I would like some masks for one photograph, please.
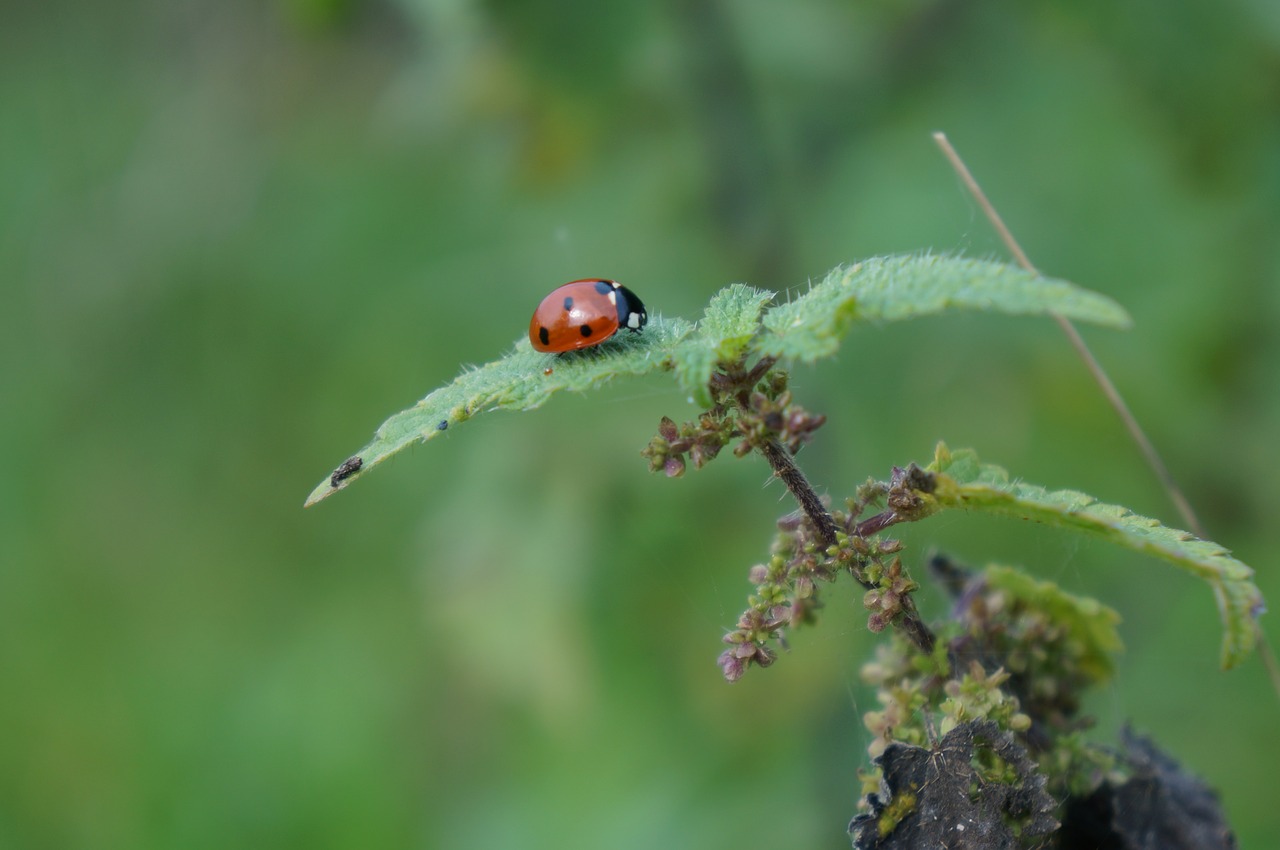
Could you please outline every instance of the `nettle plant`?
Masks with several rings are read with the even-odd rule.
[[[654,316],[641,333],[618,333],[600,345],[562,354],[538,352],[523,338],[506,357],[471,370],[384,423],[369,444],[326,477],[307,498],[308,506],[335,494],[404,447],[429,440],[482,411],[535,409],[561,390],[587,390],[620,375],[670,372],[702,411],[684,424],[665,417],[643,454],[652,469],[674,478],[710,463],[728,447],[737,458],[759,453],[798,501],[799,510],[780,518],[768,556],[748,572],[752,589],[744,612],[725,636],[718,664],[729,682],[774,662],[789,630],[815,623],[824,586],[845,575],[861,586],[869,631],[887,635],[861,676],[876,689],[881,708],[863,717],[872,738],[859,809],[849,828],[856,848],[1151,847],[1149,835],[1165,836],[1165,846],[1228,847],[1234,843],[1210,792],[1147,741],[1127,733],[1118,749],[1086,742],[1081,733],[1091,722],[1078,712],[1083,693],[1112,675],[1119,616],[1110,608],[1003,565],[969,570],[939,555],[921,560],[955,602],[947,622],[926,624],[912,599],[920,585],[907,568],[902,543],[888,535],[895,526],[959,509],[1029,520],[1114,543],[1180,567],[1208,583],[1224,627],[1221,665],[1235,667],[1257,643],[1263,602],[1249,568],[1217,545],[1076,491],[1047,489],[1012,479],[1002,468],[981,462],[972,451],[936,446],[932,463],[894,468],[886,480],[870,480],[834,506],[817,495],[792,457],[826,420],[800,406],[789,389],[785,364],[810,363],[835,353],[843,336],[863,322],[876,324],[959,310],[1059,316],[1118,329],[1131,323],[1123,308],[1101,295],[1007,265],[946,256],[894,256],[839,267],[801,296],[773,306],[774,293],[735,283],[716,294],[697,323]]]

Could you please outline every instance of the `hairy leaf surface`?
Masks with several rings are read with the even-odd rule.
[[[959,508],[1033,521],[1106,539],[1116,544],[1160,558],[1206,581],[1213,591],[1225,632],[1220,657],[1224,669],[1238,665],[1256,644],[1260,635],[1257,619],[1266,608],[1261,593],[1252,580],[1254,570],[1232,556],[1226,548],[1136,514],[1120,506],[1103,503],[1084,493],[1068,490],[1051,491],[1037,485],[1011,480],[1004,468],[982,463],[971,449],[952,452],[941,443],[928,470],[937,474],[936,490],[931,494],[920,494],[928,506],[925,512]]]
[[[526,336],[517,341],[509,355],[479,367],[467,369],[451,383],[430,393],[414,406],[392,416],[378,428],[372,441],[355,455],[361,462],[358,470],[335,483],[329,476],[314,488],[305,503],[308,507],[346,486],[395,453],[412,444],[427,441],[479,413],[495,410],[527,410],[539,407],[558,391],[587,391],[620,375],[639,375],[670,367],[672,350],[692,331],[692,324],[680,319],[667,319],[652,317],[642,334],[620,332],[604,344],[562,355],[534,352]]]
[[[734,284],[721,290],[712,299],[694,333],[685,338],[673,354],[676,372],[681,384],[701,407],[710,407],[711,401],[708,383],[718,363],[731,362],[742,356],[759,328],[761,312],[775,294],[740,284]]]
[[[768,312],[763,321],[765,330],[754,347],[760,354],[809,362],[834,354],[842,337],[857,323],[898,321],[955,310],[980,311],[1022,315],[1059,314],[1071,319],[1117,328],[1126,328],[1132,323],[1123,308],[1109,298],[1064,281],[1045,278],[1008,264],[958,257],[915,255],[874,258],[848,266],[837,267],[805,294]]]
[[[1009,265],[952,257],[902,256],[877,258],[835,270],[803,296],[765,312],[773,293],[736,283],[715,294],[697,326],[680,319],[652,318],[641,333],[620,332],[600,346],[562,354],[536,353],[522,337],[506,357],[463,372],[457,379],[387,420],[377,431],[372,441],[315,487],[305,503],[311,505],[342,489],[399,450],[429,439],[483,411],[533,409],[561,390],[586,391],[619,375],[640,375],[659,370],[674,370],[682,387],[704,408],[712,402],[708,384],[716,368],[753,354],[808,362],[835,352],[843,335],[858,321],[892,321],[957,309],[1026,314],[1055,312],[1076,319],[1117,327],[1128,326],[1128,316],[1111,300],[1063,281],[1045,280]]]

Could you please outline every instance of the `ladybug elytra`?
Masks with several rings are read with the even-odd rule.
[[[529,336],[534,349],[544,352],[565,352],[597,345],[611,337],[622,327],[637,333],[645,324],[647,317],[643,303],[629,289],[614,281],[603,279],[586,279],[568,282],[554,290],[539,304],[530,321]]]

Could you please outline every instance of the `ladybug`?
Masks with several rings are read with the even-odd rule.
[[[597,345],[611,337],[622,327],[637,333],[646,324],[647,317],[643,303],[629,289],[614,281],[603,279],[586,279],[568,282],[554,290],[539,304],[530,321],[529,336],[534,349],[544,352],[565,352]]]

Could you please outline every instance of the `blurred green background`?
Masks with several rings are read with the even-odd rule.
[[[649,475],[639,454],[662,416],[693,413],[668,379],[625,382],[527,414],[478,417],[308,512],[302,498],[388,415],[511,345],[545,291],[577,276],[613,276],[638,291],[653,312],[695,318],[713,291],[732,281],[795,292],[841,261],[923,249],[1002,258],[1001,246],[928,137],[946,129],[1041,269],[1119,298],[1137,319],[1128,335],[1085,330],[1216,538],[1253,566],[1274,605],[1280,530],[1280,6],[1271,1],[964,3],[942,0],[617,2],[429,0],[0,4],[0,438],[0,846],[18,848],[626,848],[847,847],[872,699],[856,675],[874,645],[852,586],[832,587],[820,627],[797,634],[777,666],[726,686],[714,662],[787,500],[760,461],[726,458],[677,482]],[[800,459],[817,485],[837,497],[948,440],[1045,486],[1077,488],[1181,524],[1052,322],[965,315],[858,331],[835,360],[794,374],[799,400],[831,419]],[[1217,670],[1219,626],[1208,588],[1160,563],[1045,530],[951,515],[904,533],[917,568],[931,545],[969,562],[1009,561],[1118,608],[1128,649],[1115,682],[1090,700],[1104,742],[1131,721],[1219,789],[1244,847],[1276,846],[1280,706],[1256,660],[1229,674]],[[935,616],[945,605],[930,587],[921,602]]]

